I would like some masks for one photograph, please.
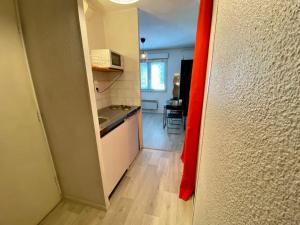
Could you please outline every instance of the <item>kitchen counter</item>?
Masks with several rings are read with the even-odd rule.
[[[110,106],[102,109],[100,109],[98,111],[98,118],[105,120],[104,122],[100,123],[100,121],[99,120],[100,126],[100,137],[103,137],[110,132],[116,128],[121,124],[124,123],[124,120],[129,117],[136,113],[142,107],[138,106],[130,106],[130,108],[129,110],[117,109],[112,109]]]

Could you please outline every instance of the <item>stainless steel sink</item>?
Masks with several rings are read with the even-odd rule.
[[[106,122],[107,120],[108,122],[108,119],[104,117],[98,117],[99,124],[101,125],[101,124]]]

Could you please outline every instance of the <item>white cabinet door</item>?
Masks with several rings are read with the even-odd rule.
[[[125,172],[128,167],[127,152],[128,151],[127,146],[128,140],[126,123],[123,123],[118,127],[113,130],[108,134],[102,138],[102,150],[104,181],[104,187],[106,195],[109,196]]]
[[[139,151],[139,132],[138,121],[138,117],[137,113],[127,119],[126,121],[127,133],[128,145],[127,153],[128,167],[129,167],[136,157]]]
[[[139,149],[138,118],[137,114],[132,116],[125,120],[125,122],[118,127],[113,130],[108,134],[102,138],[102,150],[104,186],[105,192],[107,196],[109,196],[133,161],[138,153]]]
[[[18,29],[17,14],[16,16],[14,1],[8,0],[0,0],[0,28],[1,32],[0,39],[0,145],[0,225],[35,225],[60,201],[60,192],[55,181],[56,177],[49,149],[42,125],[38,119],[38,112],[31,80],[26,61],[25,51],[22,45],[22,40]]]

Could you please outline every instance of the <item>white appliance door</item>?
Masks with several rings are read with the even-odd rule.
[[[56,182],[56,177],[54,168],[49,149],[42,125],[39,121],[36,101],[30,76],[27,66],[25,51],[22,44],[22,38],[18,28],[18,21],[14,3],[12,0],[0,0],[0,28],[1,32],[0,39],[0,225],[36,225],[60,200],[60,191]]]

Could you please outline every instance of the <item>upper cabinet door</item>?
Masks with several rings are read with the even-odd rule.
[[[0,28],[1,32],[0,39],[0,131],[0,225],[35,225],[60,201],[60,190],[55,180],[56,176],[51,156],[43,128],[38,116],[38,112],[33,87],[27,65],[25,53],[22,42],[22,38],[19,31],[17,15],[15,8],[14,1],[8,0],[0,0]]]

